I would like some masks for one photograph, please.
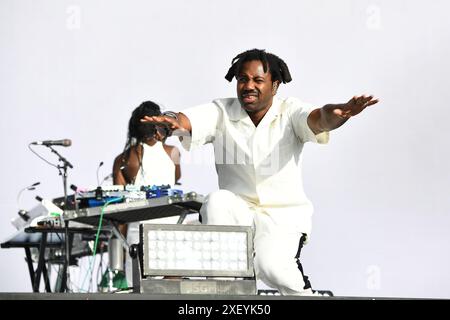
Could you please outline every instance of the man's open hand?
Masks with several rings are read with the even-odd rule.
[[[363,111],[363,110],[369,106],[376,104],[379,100],[375,98],[371,95],[367,96],[365,94],[360,96],[355,96],[346,103],[342,104],[335,105],[333,112],[336,115],[342,118],[346,119],[356,115]]]

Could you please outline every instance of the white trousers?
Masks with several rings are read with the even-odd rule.
[[[283,295],[307,295],[312,293],[311,288],[305,289],[305,281],[297,263],[296,255],[298,251],[302,232],[294,232],[273,221],[271,217],[262,210],[253,207],[241,198],[229,191],[225,190],[218,190],[208,195],[200,211],[202,218],[202,224],[217,225],[239,225],[252,226],[254,230],[254,265],[256,277],[267,285],[278,290]]]

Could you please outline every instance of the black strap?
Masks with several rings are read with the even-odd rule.
[[[296,254],[295,258],[298,260],[300,256],[301,252],[301,250],[305,241],[306,241],[306,234],[304,233],[302,233],[302,236],[300,238],[297,254]]]
[[[303,245],[306,240],[307,235],[304,232],[300,238],[300,239],[297,253],[295,257],[297,264],[298,268],[302,274],[303,280],[305,284],[303,289],[307,289],[311,288],[311,284],[307,276],[304,274],[302,265],[301,264],[299,259]]]

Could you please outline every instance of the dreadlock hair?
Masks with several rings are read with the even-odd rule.
[[[292,79],[288,67],[284,61],[280,58],[272,53],[268,53],[263,49],[252,49],[241,53],[234,57],[231,64],[232,64],[227,73],[225,79],[231,82],[233,77],[237,77],[244,63],[250,61],[261,61],[263,65],[264,72],[267,72],[268,67],[271,74],[273,82],[278,81],[281,83],[289,83]]]
[[[152,124],[139,121],[146,116],[156,116],[161,115],[161,111],[159,106],[155,103],[151,101],[145,101],[140,104],[132,113],[128,126],[128,131],[127,138],[123,153],[122,163],[126,164],[128,161],[132,147],[140,144],[141,143],[154,136],[156,132],[156,127]],[[140,165],[142,166],[140,156],[139,158]]]

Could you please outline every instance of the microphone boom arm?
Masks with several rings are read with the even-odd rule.
[[[64,210],[68,209],[67,208],[68,203],[67,188],[67,168],[73,168],[73,165],[64,157],[57,152],[53,147],[49,145],[45,145],[54,153],[59,157],[59,161],[63,162],[63,166],[57,166],[58,169],[63,178],[64,198]],[[63,169],[63,172],[61,172],[61,169]]]
[[[73,165],[64,157],[57,152],[51,145],[44,145],[51,149],[52,152],[56,154],[59,158],[59,161],[63,162],[65,167],[67,166],[68,167],[72,169],[73,169]]]

